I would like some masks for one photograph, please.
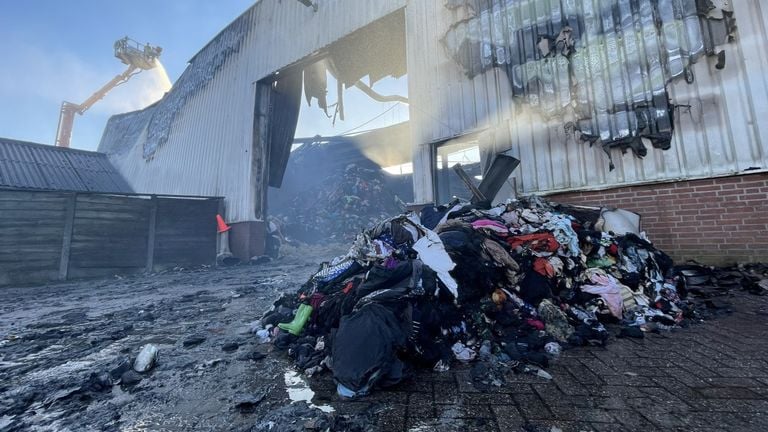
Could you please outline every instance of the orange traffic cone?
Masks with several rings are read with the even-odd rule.
[[[217,232],[219,233],[223,233],[229,231],[231,227],[227,225],[221,215],[217,214],[216,216],[217,224]]]

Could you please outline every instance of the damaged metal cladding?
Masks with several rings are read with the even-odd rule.
[[[319,107],[324,110],[327,116],[344,120],[344,89],[354,87],[358,88],[370,97],[380,102],[397,102],[408,103],[408,98],[397,95],[381,95],[372,88],[375,83],[388,76],[399,78],[407,74],[405,14],[403,10],[398,10],[336,41],[322,53],[323,58],[309,65],[304,68],[304,85],[307,104],[311,107],[311,99],[317,99]],[[327,71],[336,79],[336,103],[327,104]],[[367,75],[369,83],[367,85],[361,81]],[[328,113],[328,108],[335,108],[332,116]]]
[[[454,24],[441,39],[450,56],[461,65],[467,76],[471,78],[492,68],[504,68],[510,81],[513,96],[534,108],[547,119],[563,119],[565,130],[580,133],[581,140],[600,144],[610,157],[610,148],[631,149],[637,157],[644,157],[648,151],[643,141],[650,141],[655,148],[670,149],[674,125],[675,106],[666,87],[672,80],[684,77],[689,84],[694,81],[691,65],[704,55],[718,55],[717,69],[725,65],[724,52],[717,52],[716,46],[733,40],[736,29],[733,13],[727,2],[714,2],[710,0],[613,0],[598,2],[587,0],[447,0],[446,7],[453,9],[464,8],[469,17]]]
[[[151,115],[147,129],[147,135],[143,150],[143,158],[151,159],[159,147],[168,141],[172,124],[178,114],[184,106],[193,96],[206,87],[232,54],[239,52],[243,41],[248,32],[253,26],[251,15],[247,12],[226,28],[189,62],[189,65],[170,91],[158,104]]]

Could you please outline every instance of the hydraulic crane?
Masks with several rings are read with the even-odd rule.
[[[125,37],[116,41],[114,45],[114,55],[129,67],[123,73],[115,77],[80,104],[64,101],[61,107],[55,145],[59,147],[69,147],[71,138],[75,114],[81,115],[102,98],[115,87],[126,82],[133,76],[144,70],[148,70],[157,66],[157,60],[162,52],[162,48],[147,44],[143,45],[127,37]]]

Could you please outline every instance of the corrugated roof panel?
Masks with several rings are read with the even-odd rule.
[[[77,153],[73,152],[67,154],[68,160],[71,165],[77,172],[81,181],[89,191],[129,191],[131,190],[127,183],[116,171],[104,154],[98,153]]]
[[[28,146],[18,145],[17,143],[0,140],[0,163],[2,166],[0,169],[4,177],[2,186],[7,187],[25,187],[41,189],[47,188],[47,183],[40,168],[34,159],[32,149]]]
[[[66,151],[60,151],[56,149],[49,149],[42,146],[30,146],[29,149],[33,159],[37,164],[46,183],[45,189],[54,190],[80,190],[85,191],[89,190],[80,178],[78,173],[71,165],[68,160]]]
[[[29,189],[128,193],[133,192],[108,160],[106,154],[61,148],[40,144],[0,138],[0,187]]]

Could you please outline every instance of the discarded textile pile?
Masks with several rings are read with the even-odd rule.
[[[291,195],[293,200],[275,213],[285,224],[285,234],[294,239],[309,242],[336,240],[340,241],[346,238],[354,238],[355,234],[389,215],[398,213],[403,209],[397,204],[396,194],[388,187],[382,171],[350,163],[342,172],[335,172],[319,181],[302,183],[302,188]]]
[[[536,197],[487,209],[462,204],[425,208],[420,215],[410,214],[388,219],[358,235],[348,253],[324,264],[296,294],[284,295],[262,319],[261,338],[284,350],[308,376],[327,368],[332,371],[340,395],[350,397],[364,395],[374,388],[398,383],[412,366],[447,371],[454,360],[466,362],[479,358],[472,370],[477,385],[502,385],[503,375],[494,372],[507,367],[548,377],[542,369],[564,349],[576,346],[605,344],[609,335],[603,323],[621,323],[621,336],[642,337],[645,332],[671,328],[699,315],[690,303],[679,297],[673,280],[664,277],[672,274],[672,260],[635,233],[616,235],[598,230],[607,226],[600,211],[552,205]]]

